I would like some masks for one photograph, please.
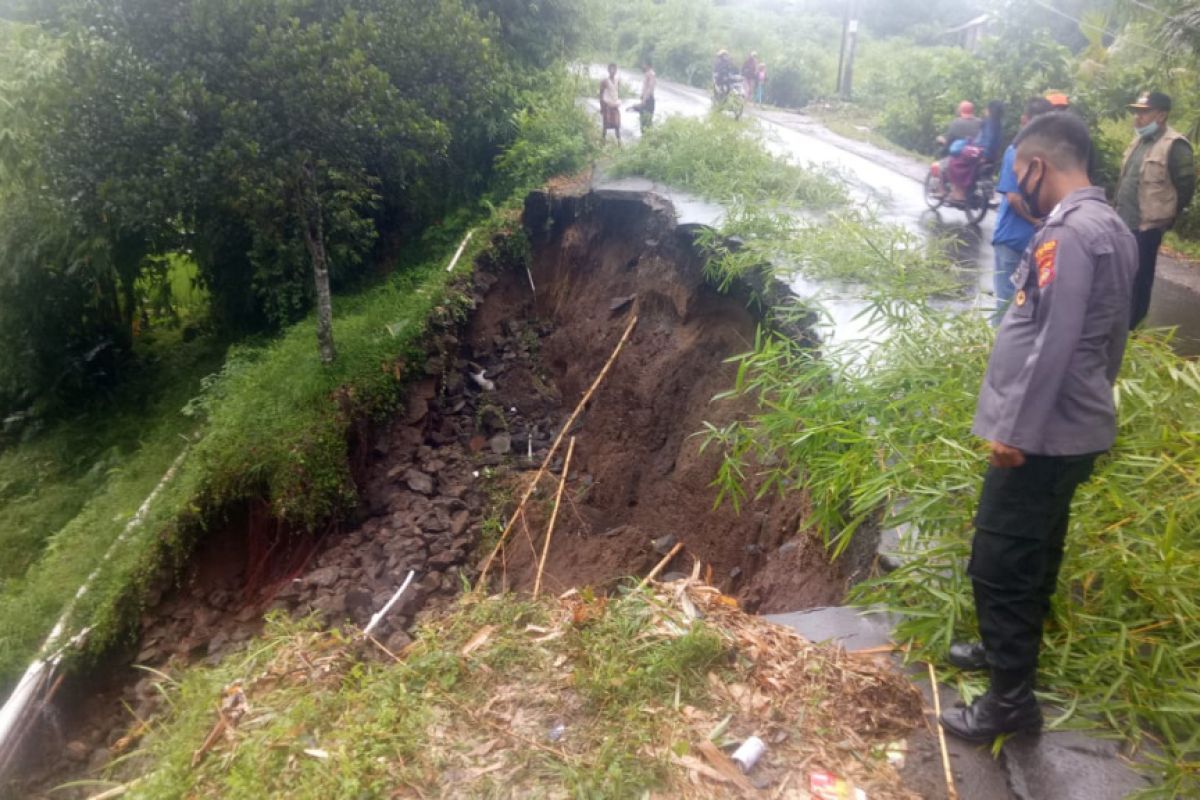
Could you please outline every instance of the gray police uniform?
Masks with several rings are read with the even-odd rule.
[[[1027,461],[1020,468],[988,468],[975,520],[976,530],[968,572],[972,579],[981,635],[993,669],[1030,672],[1036,668],[1043,621],[1056,585],[1068,523],[1071,500],[1077,486],[1089,478],[1096,455],[1110,447],[1116,436],[1116,420],[1112,389],[1123,355],[1129,327],[1131,288],[1138,265],[1137,245],[1127,226],[1107,204],[1102,188],[1091,187],[1074,191],[1056,207],[1027,249],[1012,279],[1017,292],[1000,325],[978,401],[973,430],[980,437],[1015,447],[1024,453]]]

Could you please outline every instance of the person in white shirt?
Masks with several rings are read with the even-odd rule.
[[[614,131],[618,146],[621,142],[620,119],[620,106],[619,87],[617,75],[617,67],[616,63],[609,63],[608,68],[608,77],[601,81],[599,96],[602,120],[602,141],[606,139],[607,133],[610,129]]]

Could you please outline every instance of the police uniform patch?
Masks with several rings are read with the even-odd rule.
[[[1057,246],[1057,241],[1047,241],[1037,247],[1034,254],[1037,271],[1038,288],[1042,288],[1052,282],[1055,276],[1055,266]]]
[[[1016,292],[1014,299],[1014,301],[1017,306],[1023,306],[1027,299],[1026,293],[1023,289]]]

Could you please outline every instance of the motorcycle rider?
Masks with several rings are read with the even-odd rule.
[[[958,106],[958,116],[949,124],[945,133],[935,140],[941,147],[939,153],[940,158],[939,167],[943,191],[949,186],[951,189],[951,200],[958,202],[965,202],[965,192],[960,186],[950,186],[951,156],[957,142],[969,142],[979,136],[984,122],[974,115],[974,104],[968,100],[962,100]]]
[[[716,60],[713,69],[713,83],[719,96],[725,96],[731,89],[738,71],[734,65],[727,49],[722,48],[718,51]]]

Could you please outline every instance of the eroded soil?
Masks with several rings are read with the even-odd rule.
[[[534,246],[528,267],[519,259],[480,263],[469,290],[476,310],[461,329],[436,332],[405,407],[384,430],[365,434],[357,449],[363,502],[355,520],[320,536],[300,537],[275,529],[262,509],[244,508],[204,542],[177,585],[164,583],[160,601],[144,616],[137,650],[118,657],[171,673],[184,664],[218,660],[239,649],[261,629],[263,612],[273,608],[295,615],[318,614],[329,624],[364,625],[413,569],[417,580],[375,634],[393,653],[404,646],[421,614],[433,614],[475,576],[486,518],[503,519],[503,504],[526,485],[561,426],[609,356],[633,314],[639,319],[629,341],[575,428],[576,447],[544,580],[550,592],[588,585],[605,591],[626,576],[644,574],[677,541],[685,546],[667,571],[689,571],[697,559],[713,582],[753,611],[783,611],[839,602],[846,584],[839,566],[828,563],[820,543],[800,528],[805,499],[802,491],[733,508],[713,508],[716,449],[702,450],[704,422],[721,425],[749,412],[745,401],[712,399],[732,385],[736,367],[726,360],[751,348],[759,320],[745,287],[723,295],[706,284],[688,231],[677,228],[671,211],[640,195],[594,194],[567,197],[531,196],[525,216]],[[102,775],[107,763],[136,744],[137,725],[161,709],[156,674],[120,667],[67,684],[28,742],[25,779],[17,796],[39,796],[62,781]],[[556,479],[544,481],[493,574],[495,588],[530,589]],[[57,799],[87,791],[55,791]],[[561,451],[551,472],[561,472]]]

